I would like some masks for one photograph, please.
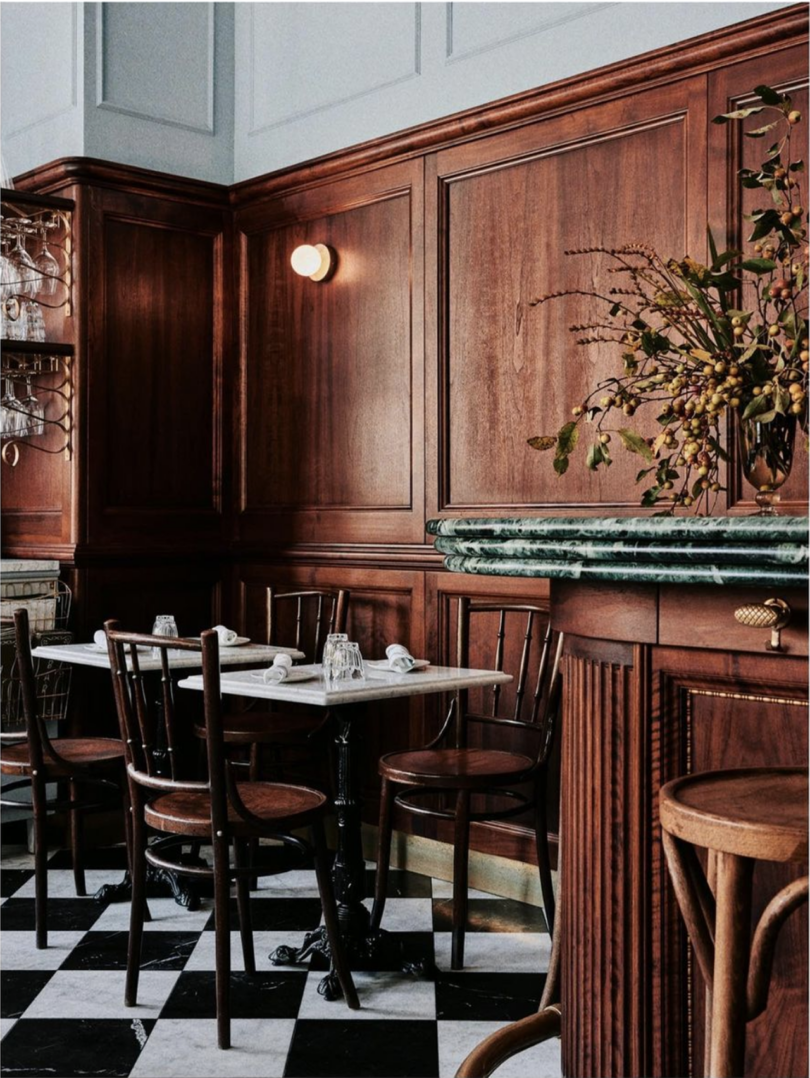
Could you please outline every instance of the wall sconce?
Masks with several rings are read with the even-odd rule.
[[[314,281],[320,282],[326,280],[334,270],[336,265],[336,254],[331,248],[323,244],[301,245],[294,250],[291,257],[291,265],[295,272]]]

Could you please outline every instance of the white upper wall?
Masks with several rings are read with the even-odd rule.
[[[62,156],[85,155],[223,183],[245,179],[537,86],[542,85],[762,14],[790,2],[562,3],[314,3],[14,3],[0,4],[2,39],[2,147],[7,170],[13,175]]]

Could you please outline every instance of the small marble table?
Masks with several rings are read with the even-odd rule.
[[[407,959],[389,934],[369,929],[369,912],[362,902],[365,895],[365,869],[361,833],[361,800],[357,787],[355,751],[359,738],[358,721],[367,702],[445,692],[511,682],[513,677],[503,672],[434,666],[403,674],[366,668],[367,679],[335,687],[325,685],[320,664],[295,668],[313,672],[313,680],[291,683],[266,683],[250,671],[224,673],[221,678],[221,692],[226,695],[243,696],[329,708],[334,722],[337,770],[335,803],[338,825],[337,849],[333,871],[333,878],[340,926],[354,968],[391,968],[400,965],[412,972],[420,971],[423,964]],[[322,928],[307,934],[301,948],[278,948],[271,957],[275,964],[301,963],[311,956],[319,956],[328,964],[328,943]],[[318,992],[327,999],[338,999],[341,993],[335,977],[330,973],[320,983]],[[179,682],[179,687],[202,691],[203,676],[194,675]]]

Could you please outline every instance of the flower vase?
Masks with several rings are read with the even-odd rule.
[[[745,420],[738,418],[738,443],[742,472],[745,478],[756,490],[755,500],[759,510],[758,515],[777,515],[776,505],[781,498],[777,491],[789,477],[793,461],[794,443],[797,423],[795,416],[777,414],[771,422],[761,423],[755,418]]]

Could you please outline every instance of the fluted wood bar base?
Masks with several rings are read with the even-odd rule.
[[[658,822],[657,792],[670,779],[694,772],[741,767],[807,764],[807,518],[754,516],[727,518],[447,518],[428,522],[449,570],[479,575],[551,578],[551,624],[565,634],[560,891],[563,1073],[570,1078],[671,1078],[703,1074],[705,990],[695,963],[690,962],[686,936],[667,875]],[[807,1075],[807,919],[797,913],[785,927],[777,948],[768,1010],[748,1026],[744,1077],[755,1078]],[[762,862],[756,869],[751,916],[757,920],[769,898],[805,869]],[[770,628],[752,627],[740,608],[762,607],[771,598],[789,604],[790,619],[773,651]]]

